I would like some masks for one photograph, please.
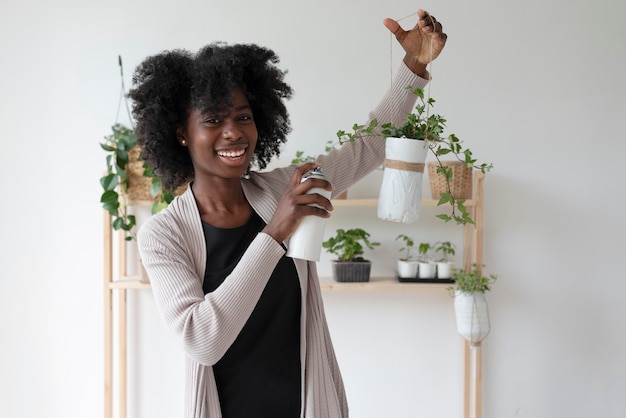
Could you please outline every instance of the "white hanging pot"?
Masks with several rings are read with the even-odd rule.
[[[388,137],[386,141],[384,171],[378,202],[378,217],[383,220],[405,223],[412,223],[418,219],[421,211],[422,184],[425,161],[429,149],[426,141],[404,138],[398,138]]]
[[[474,293],[463,292],[456,290],[455,295],[454,304],[455,310],[457,330],[462,337],[469,342],[475,344],[481,342],[490,333],[490,327],[488,307],[485,294],[480,292],[472,292]]]

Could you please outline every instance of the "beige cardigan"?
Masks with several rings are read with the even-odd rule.
[[[181,341],[186,355],[186,377],[185,418],[222,418],[212,367],[226,352],[248,319],[276,265],[285,252],[282,246],[266,234],[260,232],[245,252],[239,263],[218,289],[204,296],[202,287],[206,262],[206,248],[199,212],[192,192],[190,187],[182,196],[178,197],[163,211],[147,220],[138,233],[139,251],[150,279],[157,307],[164,321]],[[315,263],[294,259],[299,277],[302,294],[301,326],[302,418],[348,418],[348,408],[343,384],[328,330]],[[369,137],[364,140],[343,147],[319,158],[323,170],[335,188],[335,193],[341,192],[381,164],[384,157],[384,139],[380,137]],[[269,221],[285,188],[294,171],[294,165],[264,173],[253,173],[242,181],[245,195],[252,206],[265,222]],[[382,122],[405,120],[415,102],[415,96],[406,90],[405,86],[423,87],[427,81],[416,76],[402,65],[390,90],[371,116]]]

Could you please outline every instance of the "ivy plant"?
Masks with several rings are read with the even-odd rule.
[[[477,169],[484,173],[490,171],[494,165],[490,163],[478,163],[471,150],[463,147],[463,142],[454,134],[444,135],[446,120],[443,116],[436,114],[429,114],[430,108],[434,107],[435,99],[426,97],[422,88],[405,87],[418,97],[418,102],[413,113],[409,114],[406,122],[399,126],[389,123],[381,123],[375,118],[367,125],[354,124],[351,132],[340,130],[336,133],[340,143],[356,141],[366,136],[381,135],[388,137],[404,137],[417,140],[427,140],[429,149],[437,161],[437,173],[443,175],[446,182],[448,191],[441,194],[437,204],[439,206],[448,204],[451,208],[450,213],[439,214],[436,216],[446,222],[453,220],[458,224],[475,223],[465,205],[465,199],[458,199],[453,196],[451,190],[451,185],[453,173],[452,167],[444,165],[440,158],[447,155],[453,155],[457,160],[462,161],[470,168]]]
[[[129,161],[130,149],[136,146],[136,136],[134,130],[116,122],[112,127],[112,133],[104,138],[104,142],[100,143],[101,148],[106,152],[106,170],[100,181],[103,191],[100,199],[102,206],[112,217],[112,226],[114,230],[121,230],[127,232],[125,240],[131,240],[136,237],[132,229],[136,224],[136,217],[129,213],[126,193],[128,189],[128,175],[127,168]],[[152,168],[144,161],[143,166],[143,176],[151,179],[150,195],[155,199],[151,211],[154,214],[166,207],[174,199],[174,193],[164,189],[160,180],[154,176]]]

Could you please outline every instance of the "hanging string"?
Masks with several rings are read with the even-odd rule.
[[[121,55],[118,55],[118,63],[120,68],[121,84],[120,97],[118,103],[118,107],[117,109],[115,123],[117,124],[119,119],[119,115],[122,102],[124,102],[126,110],[132,130],[135,130],[134,125],[129,106],[127,97],[126,96],[126,91],[124,81],[124,77],[122,60]]]
[[[393,33],[389,31],[390,39],[390,91],[393,85]],[[430,58],[429,62],[427,66],[427,72],[429,75],[429,79],[432,79],[432,66],[433,58],[432,60],[433,50],[433,35],[430,38]],[[430,100],[430,88],[431,84],[429,81],[426,94],[426,120],[429,117],[430,105],[427,104]],[[401,18],[395,20],[397,23],[410,17],[418,14],[415,12]],[[433,18],[429,15],[426,17],[429,18],[433,24],[433,31],[435,28],[435,23]],[[426,134],[425,143],[427,143],[428,139]]]

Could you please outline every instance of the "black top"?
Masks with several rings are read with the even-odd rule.
[[[274,271],[249,319],[234,342],[219,362],[213,366],[223,418],[296,418],[300,416],[301,393],[300,333],[301,293],[295,264],[291,258],[283,256]],[[206,294],[216,289],[232,271],[249,245],[266,223],[254,212],[246,225],[227,229],[213,227],[203,222],[203,227],[207,249],[207,262],[203,288]]]

